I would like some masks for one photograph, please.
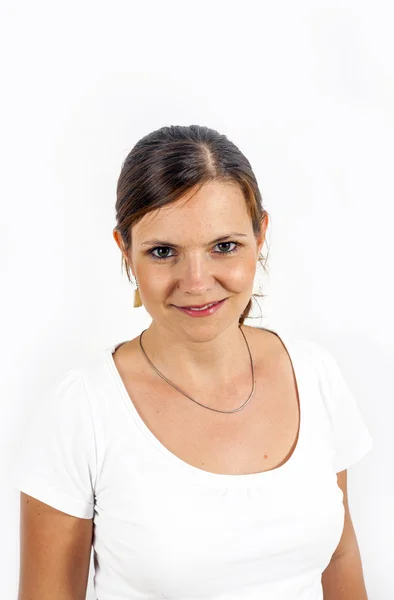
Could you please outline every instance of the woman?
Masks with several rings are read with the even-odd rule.
[[[276,331],[244,325],[250,313],[255,275],[269,220],[250,163],[227,137],[203,126],[173,126],[150,133],[136,144],[123,164],[118,184],[114,235],[130,280],[138,286],[137,305],[142,303],[152,318],[150,326],[134,339],[114,344],[65,375],[31,427],[15,481],[21,493],[21,553],[20,600],[85,598],[91,545],[94,549],[95,595],[98,600],[171,598],[309,600],[366,599],[360,555],[347,501],[346,469],[370,451],[372,440],[333,356],[317,343],[291,339]]]

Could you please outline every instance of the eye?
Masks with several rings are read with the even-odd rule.
[[[158,246],[149,250],[148,253],[155,260],[165,260],[174,256],[168,254],[165,256],[153,254],[157,251],[159,253],[163,251],[174,250],[170,247],[164,246]],[[225,252],[216,252],[217,254],[226,256],[227,255],[232,254],[238,251],[240,245],[238,242],[230,241],[225,242],[221,242],[216,245],[219,246],[225,246],[229,244],[234,244],[235,246],[234,248]]]
[[[227,241],[229,242],[222,242],[216,245],[219,246],[224,246],[228,244],[235,244],[235,248],[224,253],[220,252],[220,254],[231,254],[237,252],[240,245],[239,243],[231,241]]]
[[[169,256],[157,256],[154,254],[153,254],[155,251],[170,250],[172,249],[170,247],[162,246],[158,246],[160,247],[156,247],[148,251],[148,255],[149,253],[151,255],[153,259],[158,260],[163,260],[167,258],[169,258]]]

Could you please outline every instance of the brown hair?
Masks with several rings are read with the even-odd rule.
[[[243,191],[256,240],[259,236],[262,221],[267,213],[262,206],[262,201],[256,178],[249,162],[237,146],[224,135],[205,126],[192,125],[188,126],[173,125],[163,127],[148,134],[138,141],[123,162],[117,185],[116,218],[116,228],[121,238],[124,249],[127,253],[131,246],[131,227],[149,212],[172,203],[196,186],[200,187],[211,180],[237,183]],[[238,321],[241,326],[251,311],[253,296],[265,297],[265,294],[253,294]],[[132,282],[129,266],[122,253],[122,261],[121,268],[125,267],[128,279]],[[267,260],[260,256],[259,261],[267,272],[262,259]]]

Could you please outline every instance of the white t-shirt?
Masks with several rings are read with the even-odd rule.
[[[213,474],[188,464],[169,451],[146,426],[129,397],[112,357],[117,344],[100,351],[61,378],[50,398],[42,403],[31,424],[12,479],[16,488],[70,515],[94,520],[93,546],[95,571],[94,587],[97,600],[171,599],[242,600],[323,600],[321,576],[340,540],[344,521],[343,493],[337,484],[337,473],[356,463],[372,448],[373,442],[353,396],[346,384],[335,360],[325,348],[313,342],[290,338],[275,331],[285,345],[291,359],[298,387],[301,419],[298,443],[289,460],[278,468],[261,473],[238,475]]]

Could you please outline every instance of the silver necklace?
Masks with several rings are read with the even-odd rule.
[[[253,361],[248,343],[247,342],[245,335],[241,328],[239,328],[244,338],[249,353],[251,366],[252,376],[253,385],[251,393],[248,398],[243,405],[236,409],[229,411],[215,409],[207,406],[195,400],[166,378],[153,364],[147,355],[142,345],[142,336],[146,329],[142,331],[139,337],[140,346],[144,354],[148,361],[156,372],[168,383],[188,398],[201,406],[214,411],[222,413],[234,413],[239,411],[246,406],[249,401],[253,395],[255,390],[254,368]]]

